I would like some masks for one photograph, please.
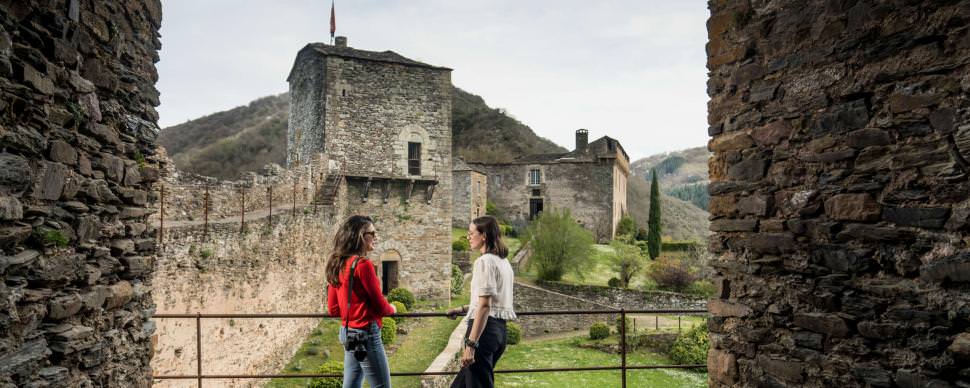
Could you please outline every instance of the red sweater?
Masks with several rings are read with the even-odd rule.
[[[370,260],[362,257],[356,266],[351,303],[349,313],[349,327],[359,329],[366,328],[372,321],[382,326],[381,318],[390,315],[394,312],[393,308],[382,295],[380,283],[376,275],[374,266]],[[341,327],[348,318],[346,309],[347,303],[347,288],[349,281],[347,276],[356,255],[347,259],[339,277],[340,283],[339,287],[328,285],[327,303],[330,316],[334,317],[341,316]]]

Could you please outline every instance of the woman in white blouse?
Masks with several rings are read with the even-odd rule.
[[[474,219],[468,228],[468,238],[471,248],[479,250],[482,254],[475,262],[472,274],[471,286],[470,305],[449,310],[448,314],[454,319],[457,315],[467,312],[469,317],[461,363],[462,368],[451,385],[452,388],[494,387],[494,367],[506,349],[506,321],[516,318],[513,308],[513,295],[514,271],[506,258],[508,250],[501,240],[500,228],[496,219],[490,215]]]

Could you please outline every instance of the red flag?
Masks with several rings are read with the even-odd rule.
[[[332,39],[334,38],[335,30],[336,29],[335,16],[334,3],[332,2],[331,12],[330,19],[330,34]]]

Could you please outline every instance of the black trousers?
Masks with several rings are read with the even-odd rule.
[[[507,332],[505,320],[492,317],[488,317],[484,330],[479,339],[479,347],[475,352],[474,363],[467,367],[460,370],[450,388],[489,388],[494,387],[494,367],[506,349],[507,343]],[[467,339],[473,325],[473,320],[469,320],[465,335]]]

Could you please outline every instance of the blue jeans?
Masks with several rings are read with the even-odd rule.
[[[371,388],[390,388],[391,384],[389,367],[382,340],[380,329],[376,323],[372,322],[367,329],[360,329],[350,328],[351,331],[363,332],[367,334],[367,340],[365,344],[367,355],[363,361],[357,361],[352,352],[345,351],[344,364],[343,388],[361,388],[364,376]],[[346,344],[346,330],[342,325],[339,334],[339,340],[341,344]]]

